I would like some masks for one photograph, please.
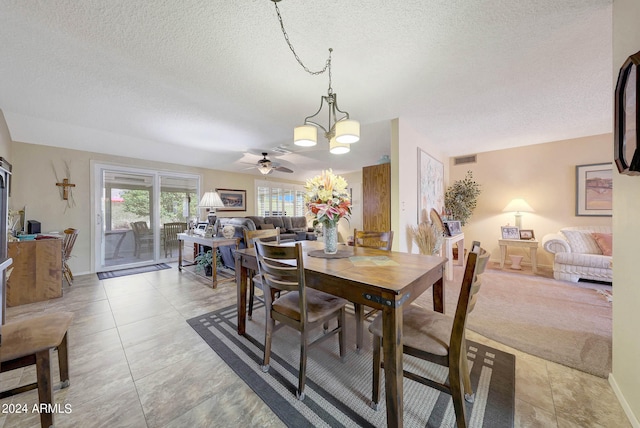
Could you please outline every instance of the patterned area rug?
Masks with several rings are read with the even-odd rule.
[[[171,268],[168,264],[162,263],[147,266],[139,267],[117,270],[102,272],[97,273],[98,278],[102,280],[105,279],[113,278],[131,275],[156,271]]]
[[[366,329],[364,349],[359,355],[355,351],[355,321],[352,313],[347,316],[348,352],[344,363],[340,363],[337,337],[322,342],[309,351],[307,372],[306,397],[302,402],[295,398],[299,356],[299,334],[287,328],[278,331],[274,334],[270,372],[264,374],[259,367],[263,356],[264,310],[262,305],[255,309],[253,320],[247,321],[247,337],[238,336],[236,332],[236,305],[187,320],[205,341],[263,400],[286,425],[292,427],[320,426],[339,427],[373,427],[386,426],[386,407],[383,387],[379,411],[370,409],[372,368],[371,339]],[[515,381],[515,356],[474,342],[468,342],[472,384],[476,395],[475,404],[467,404],[467,415],[470,427],[512,427],[514,423]],[[404,426],[437,427],[456,426],[451,396],[412,381],[404,379]],[[423,370],[444,380],[447,369],[406,356],[404,362],[405,368],[414,371]]]

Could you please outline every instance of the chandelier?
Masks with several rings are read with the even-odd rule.
[[[316,146],[318,129],[323,130],[325,138],[329,141],[330,152],[334,154],[344,154],[350,152],[350,144],[358,142],[360,138],[360,125],[358,121],[350,119],[349,113],[339,109],[337,101],[337,94],[333,92],[332,84],[331,62],[333,49],[329,48],[329,56],[323,69],[316,71],[310,71],[302,62],[296,53],[285,30],[282,18],[277,3],[281,0],[273,0],[281,28],[285,39],[296,60],[305,71],[312,75],[318,75],[328,71],[329,83],[327,94],[322,96],[319,109],[312,115],[306,117],[303,125],[294,128],[294,145],[309,147]],[[328,123],[326,127],[318,122],[318,118],[326,103],[328,107]]]

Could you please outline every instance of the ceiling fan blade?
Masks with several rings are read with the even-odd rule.
[[[294,171],[286,167],[282,166],[277,166],[279,167],[272,168],[280,172],[291,173]]]

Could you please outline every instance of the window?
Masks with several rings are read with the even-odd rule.
[[[280,183],[258,180],[256,182],[256,215],[261,216],[279,216],[283,215],[292,216],[304,216],[306,213],[306,207],[304,201],[304,191],[301,185],[286,183]]]

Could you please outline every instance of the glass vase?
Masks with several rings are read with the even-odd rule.
[[[325,223],[323,226],[323,233],[325,245],[324,252],[326,254],[337,254],[338,233],[336,224],[329,223]]]

